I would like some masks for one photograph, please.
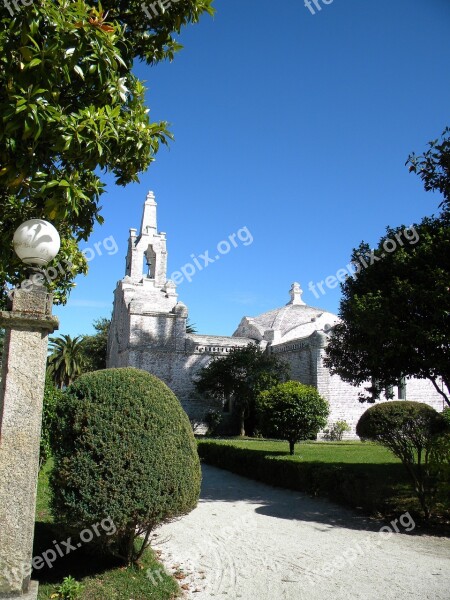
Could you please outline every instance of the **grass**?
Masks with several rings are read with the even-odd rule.
[[[213,441],[226,445],[230,445],[236,448],[249,449],[268,455],[281,457],[285,460],[292,460],[298,462],[309,462],[357,464],[402,464],[390,451],[383,447],[373,443],[355,441],[333,442],[303,442],[295,445],[295,452],[293,457],[288,454],[289,446],[287,442],[280,441],[246,438],[248,439],[233,438]]]
[[[407,473],[401,462],[389,450],[375,443],[355,441],[331,442],[303,442],[295,445],[295,454],[290,457],[288,442],[260,439],[213,439],[199,440],[199,452],[203,461],[270,484],[305,492],[317,496],[324,496],[345,505],[360,509],[371,515],[389,520],[409,510],[422,530],[437,534],[450,534],[450,489],[444,490],[435,508],[433,520],[427,522],[423,519],[419,504],[414,493]]]
[[[47,567],[34,571],[32,577],[40,581],[38,600],[58,599],[57,590],[64,578],[70,575],[82,583],[82,590],[78,600],[171,600],[180,596],[180,589],[175,579],[166,573],[151,549],[146,551],[138,567],[126,567],[109,559],[97,557],[87,552],[88,544],[86,548],[76,549],[66,556],[58,558],[51,569]],[[54,548],[53,540],[66,541],[68,535],[63,535],[59,526],[54,523],[49,507],[50,493],[48,480],[51,467],[51,460],[41,471],[39,478],[36,513],[35,543],[33,555],[37,557],[47,550]],[[153,581],[147,576],[148,569],[153,576]]]

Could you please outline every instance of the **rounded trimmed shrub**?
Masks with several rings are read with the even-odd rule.
[[[388,446],[392,450],[403,445],[403,440],[408,439],[413,444],[409,443],[404,448],[416,449],[425,448],[434,434],[442,430],[443,418],[438,412],[427,404],[411,401],[388,401],[373,406],[364,412],[357,423],[356,432],[360,438],[379,442]]]
[[[436,456],[435,447],[447,427],[443,416],[427,404],[411,401],[388,401],[373,406],[364,412],[357,423],[356,432],[361,439],[371,440],[379,443],[391,450],[393,454],[401,460],[412,479],[414,488],[427,519],[431,512],[431,507],[439,485],[440,467],[434,458]],[[438,458],[439,464],[442,459]]]
[[[87,373],[78,378],[67,390],[57,408],[57,425],[52,436],[52,447],[55,463],[51,477],[52,505],[55,516],[70,527],[87,528],[106,519],[114,523],[114,533],[101,536],[106,548],[129,563],[138,560],[147,545],[150,533],[155,526],[174,517],[185,514],[195,507],[199,497],[201,478],[200,464],[195,439],[187,416],[173,392],[159,379],[145,371],[132,368],[116,368]],[[136,537],[144,534],[143,543],[137,544]]]
[[[289,381],[277,385],[266,391],[260,393],[257,402],[258,425],[264,437],[273,437],[289,441],[290,454],[293,455],[296,442],[317,437],[318,432],[326,425],[329,412],[328,402],[320,395],[316,388],[293,381]]]

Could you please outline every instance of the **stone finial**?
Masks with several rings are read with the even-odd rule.
[[[153,191],[149,191],[147,194],[146,199],[146,203],[156,204],[155,197],[155,195]]]
[[[302,299],[303,290],[301,288],[300,284],[296,282],[294,282],[291,286],[290,291],[289,291],[291,299],[289,303],[287,304],[294,305],[305,305],[305,303]]]

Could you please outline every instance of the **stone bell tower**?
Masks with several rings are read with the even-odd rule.
[[[158,233],[157,228],[157,217],[156,213],[157,205],[154,194],[150,191],[147,196],[144,206],[139,237],[136,229],[130,229],[130,235],[128,245],[128,250],[126,260],[126,269],[125,276],[137,283],[145,281],[147,286],[150,284],[155,288],[162,288],[166,283],[167,260],[166,239],[166,235],[164,232]]]
[[[183,303],[177,301],[176,286],[171,280],[167,280],[167,262],[166,233],[157,231],[157,206],[153,192],[149,192],[145,200],[140,230],[130,229],[126,259],[125,276],[117,285],[114,295],[114,307],[108,341],[107,366],[112,367],[132,366],[146,370],[159,377],[176,391],[175,366],[179,357],[185,350],[187,309]]]

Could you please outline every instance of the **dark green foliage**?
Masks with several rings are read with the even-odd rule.
[[[433,454],[433,448],[436,442],[445,431],[447,426],[443,416],[426,404],[416,402],[400,401],[394,401],[379,404],[372,407],[363,413],[358,422],[356,430],[358,436],[362,439],[368,439],[379,443],[391,450],[402,462],[409,473],[426,518],[429,517],[439,481],[439,457]],[[438,459],[437,465],[433,457]]]
[[[196,506],[199,496],[201,473],[195,441],[188,418],[174,394],[162,381],[146,372],[131,368],[101,370],[83,375],[69,387],[57,409],[58,424],[51,441],[56,463],[50,480],[53,493],[53,509],[59,520],[77,528],[87,527],[108,517],[113,521],[117,529],[116,534],[103,540],[108,550],[129,563],[137,560],[148,543],[150,533],[155,526],[169,519],[186,513]],[[145,536],[139,550],[135,548],[134,541],[141,533]]]
[[[94,335],[87,335],[83,336],[82,349],[84,356],[84,364],[83,371],[87,372],[99,370],[106,368],[107,348],[108,333],[111,320],[106,318],[102,318],[94,321],[93,325],[96,332]]]
[[[444,199],[441,205],[450,210],[450,128],[446,127],[441,136],[441,139],[436,139],[428,143],[428,148],[421,157],[415,154],[411,154],[407,162],[410,166],[410,172],[414,172],[420,176],[424,183],[425,190],[430,191],[436,191],[442,194]]]
[[[276,385],[266,391],[261,392],[257,400],[258,426],[264,436],[288,440],[290,453],[293,456],[295,443],[301,440],[306,440],[316,436],[319,431],[326,425],[329,412],[329,407],[327,402],[318,392],[316,388],[302,384],[296,381],[290,381]]]
[[[83,348],[83,340],[81,336],[77,336],[73,338],[69,335],[64,334],[60,336],[50,338],[49,344],[51,353],[47,360],[47,373],[55,385],[62,389],[72,383],[85,369],[86,355]]]
[[[213,410],[206,413],[205,418],[205,422],[208,427],[207,435],[213,435],[222,421],[223,417],[223,413],[217,410]]]
[[[45,464],[51,455],[51,433],[55,426],[57,427],[56,418],[56,411],[58,402],[60,402],[62,397],[62,392],[54,386],[53,382],[47,376],[45,384],[45,388],[43,402],[42,425],[41,434],[39,468],[41,468]]]
[[[206,367],[200,371],[199,379],[196,384],[197,391],[203,394],[208,394],[224,403],[230,401],[234,412],[238,415],[240,424],[240,435],[245,435],[245,421],[254,416],[256,399],[261,391],[266,390],[287,378],[289,370],[288,365],[273,354],[268,354],[252,343],[246,347],[233,349],[224,357],[217,357]]]
[[[6,304],[5,284],[20,285],[25,277],[25,268],[13,251],[11,241],[15,228],[29,218],[44,218],[53,222],[61,235],[61,250],[51,266],[63,263],[56,280],[50,284],[57,302],[65,302],[76,275],[87,271],[87,263],[78,246],[79,242],[88,238],[96,222],[102,222],[100,199],[105,190],[104,174],[109,172],[117,184],[123,186],[137,181],[140,173],[146,171],[155,158],[161,144],[167,144],[172,137],[165,122],[152,122],[145,104],[145,86],[131,73],[134,61],[141,58],[151,65],[172,58],[182,46],[174,39],[184,26],[198,21],[203,12],[212,14],[211,0],[180,0],[153,19],[147,18],[139,0],[97,2],[54,0],[21,3],[11,15],[6,3],[0,5],[0,197],[0,304]]]
[[[189,334],[196,334],[197,332],[197,328],[195,324],[195,323],[190,322],[190,320],[188,317],[186,324],[186,333]]]
[[[360,399],[373,402],[382,390],[397,385],[402,377],[414,377],[430,380],[450,406],[450,296],[449,292],[450,270],[450,211],[438,217],[424,218],[421,223],[410,227],[388,228],[387,233],[380,241],[371,259],[369,246],[363,243],[353,251],[352,259],[355,265],[359,263],[359,256],[366,256],[369,267],[362,268],[357,276],[347,278],[342,285],[343,297],[340,304],[341,322],[334,327],[327,347],[325,365],[347,382],[358,386],[370,381],[377,381],[376,385],[368,388],[369,395]],[[387,240],[393,240],[396,247],[395,251],[387,252],[384,247]],[[388,243],[387,248],[392,248],[392,243]]]

